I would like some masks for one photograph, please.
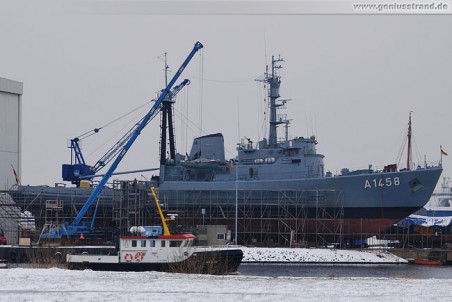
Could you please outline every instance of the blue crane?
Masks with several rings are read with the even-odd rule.
[[[85,160],[80,147],[79,142],[88,137],[99,132],[104,127],[96,128],[84,133],[75,138],[71,139],[69,148],[71,149],[71,164],[62,164],[62,176],[64,181],[70,181],[78,186],[80,185],[80,181],[84,179],[88,180],[94,177],[96,173],[106,166],[110,162],[113,160],[133,134],[138,125],[141,121],[136,124],[114,145],[92,166],[86,164]],[[166,96],[167,99],[173,99],[183,87],[190,84],[190,80],[186,79],[169,91]],[[161,102],[154,115],[150,118],[148,122],[162,109],[163,102]]]
[[[61,238],[64,236],[71,236],[85,234],[89,234],[94,226],[94,217],[89,227],[84,221],[82,221],[87,212],[102,191],[107,182],[113,174],[119,164],[139,135],[143,129],[155,115],[157,115],[161,107],[162,102],[169,94],[178,92],[182,87],[188,83],[187,79],[174,89],[180,86],[177,91],[170,91],[172,87],[191,60],[197,51],[203,48],[203,46],[198,40],[195,44],[193,49],[175,74],[170,82],[160,95],[158,99],[146,115],[128,132],[120,139],[121,145],[119,142],[107,153],[115,154],[116,157],[112,164],[99,183],[75,218],[72,223],[66,222],[55,228],[51,228],[42,231],[41,238],[49,238],[54,239]],[[80,151],[80,159],[82,163],[84,162],[83,158]],[[184,82],[186,83],[182,86],[181,86]]]

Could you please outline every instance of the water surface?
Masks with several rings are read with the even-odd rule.
[[[424,279],[436,278],[439,279],[452,279],[452,266],[429,266],[405,264],[377,264],[379,265],[368,264],[364,265],[360,264],[271,264],[267,263],[263,264],[259,264],[243,263],[239,268],[240,275],[253,276],[284,277],[332,277],[336,278],[345,277],[365,277],[388,278],[401,278]]]

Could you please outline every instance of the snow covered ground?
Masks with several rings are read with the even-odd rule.
[[[132,272],[116,272],[74,271],[56,268],[44,269],[22,268],[0,269],[0,301],[157,301],[161,300],[190,302],[195,301],[213,301],[217,302],[228,301],[272,301],[362,301],[366,299],[373,301],[449,301],[452,294],[452,279],[419,279],[414,275],[400,273],[401,278],[337,277],[336,273],[328,277],[272,277],[235,274],[237,275],[218,276],[153,272],[136,273]],[[385,251],[365,251],[318,249],[260,248],[244,248],[244,262],[269,262],[336,263],[405,263],[406,261]]]
[[[217,302],[228,301],[272,301],[362,301],[366,299],[373,301],[449,301],[452,294],[452,279],[376,278],[340,278],[262,277],[238,275],[217,276],[176,274],[155,272],[136,273],[132,272],[116,272],[74,271],[54,268],[48,269],[34,269],[14,268],[0,271],[0,301],[160,301],[213,301]]]
[[[292,262],[315,263],[408,263],[405,259],[396,256],[386,251],[372,250],[348,250],[326,249],[284,248],[253,248],[241,247],[244,253],[244,257],[243,262]]]

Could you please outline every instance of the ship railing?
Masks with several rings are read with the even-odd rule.
[[[388,167],[394,164],[390,164],[383,167],[385,168],[378,167],[374,167],[370,164],[368,168],[347,168],[341,169],[346,171],[346,174],[342,171],[334,176],[350,175],[369,174],[379,174],[383,173],[392,172],[407,171],[406,167],[400,168],[397,164],[397,168],[395,170],[389,169],[388,171]],[[421,170],[436,169],[441,167],[441,163],[438,161],[431,161],[429,162],[418,163],[414,163],[410,170]]]

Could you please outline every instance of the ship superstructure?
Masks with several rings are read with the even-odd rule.
[[[228,224],[237,230],[237,243],[241,244],[273,242],[283,243],[292,240],[300,241],[298,234],[321,234],[326,242],[373,235],[380,233],[387,227],[421,208],[429,200],[442,171],[440,165],[400,169],[394,164],[390,164],[380,171],[369,169],[354,171],[343,170],[341,175],[335,176],[325,171],[324,156],[316,151],[316,136],[288,138],[289,119],[278,111],[286,106],[287,100],[280,99],[281,78],[278,73],[283,59],[272,57],[272,65],[259,80],[268,85],[269,115],[269,136],[254,144],[251,140],[246,138],[238,144],[236,158],[225,159],[223,134],[219,133],[199,137],[194,140],[190,153],[186,156],[178,155],[176,161],[169,161],[161,166],[159,185],[159,198],[166,201],[173,211],[180,211],[179,221],[191,226],[199,217],[202,208],[212,223]],[[282,124],[285,129],[285,139],[277,141],[277,129]],[[341,234],[332,237],[328,234]],[[285,234],[281,237],[281,228]]]

